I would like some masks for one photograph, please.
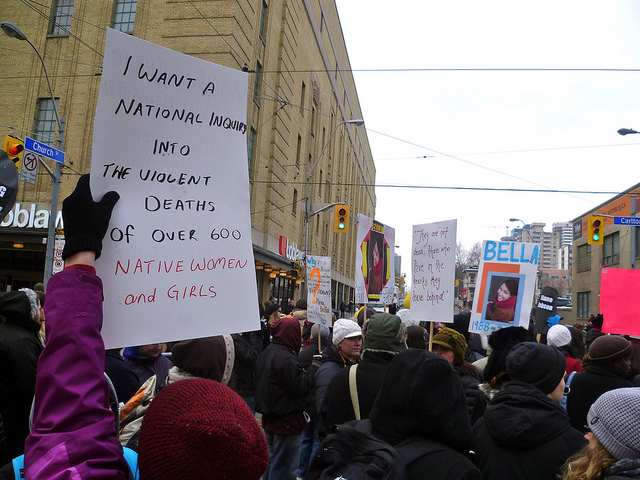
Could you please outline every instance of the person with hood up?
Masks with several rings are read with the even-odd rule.
[[[306,370],[301,365],[297,356],[301,346],[299,320],[293,317],[283,317],[273,322],[271,326],[272,341],[261,354],[258,360],[256,375],[256,411],[262,414],[262,426],[265,431],[269,448],[270,462],[263,480],[295,480],[298,465],[301,435],[307,423],[305,412],[311,405],[315,373],[315,365]]]
[[[583,432],[587,431],[586,423],[587,415],[590,407],[603,392],[618,388],[633,387],[633,383],[628,378],[631,366],[631,343],[623,337],[615,335],[601,335],[594,340],[585,359],[584,370],[573,377],[567,399],[567,412],[573,427]]]
[[[572,428],[566,414],[560,405],[564,389],[564,377],[566,362],[563,354],[553,347],[533,342],[524,342],[514,346],[506,359],[506,368],[511,381],[504,386],[487,406],[484,415],[474,425],[474,450],[476,454],[476,462],[482,471],[485,480],[555,480],[564,462],[584,446],[585,441],[580,432]]]
[[[38,360],[43,348],[38,336],[40,328],[40,308],[36,292],[30,289],[23,289],[0,294],[0,317],[4,317],[4,321],[0,323],[0,416],[3,420],[7,448],[12,459],[24,453],[24,444],[29,432],[29,415],[35,391]]]
[[[585,340],[585,345],[588,350],[595,339],[601,336],[606,335],[602,332],[603,322],[603,315],[599,314],[592,318],[587,329]]]
[[[640,479],[640,388],[622,388],[609,391],[600,396],[590,408],[587,418],[587,423],[591,431],[585,435],[589,443],[580,453],[568,461],[563,471],[562,480],[613,480]]]
[[[363,347],[362,360],[357,364],[338,371],[331,381],[327,390],[325,403],[326,407],[326,416],[322,430],[327,431],[331,425],[344,423],[351,420],[368,418],[376,396],[382,385],[382,381],[390,363],[396,355],[407,349],[406,342],[406,327],[398,316],[387,313],[375,313],[365,325],[363,333]],[[350,385],[353,376],[356,388],[352,391]],[[359,410],[357,415],[355,409]]]
[[[479,369],[466,360],[467,344],[463,334],[451,328],[443,327],[438,333],[434,335],[432,342],[434,352],[442,356],[449,361],[458,373],[464,386],[466,395],[469,415],[473,424],[477,418],[484,409],[485,399],[484,395],[480,392],[479,387],[480,383],[483,379],[482,374]]]
[[[411,463],[406,470],[408,480],[480,480],[483,476],[467,456],[471,448],[472,432],[466,409],[466,401],[462,384],[458,375],[447,361],[440,356],[429,351],[417,349],[408,349],[397,354],[389,365],[370,415],[372,430],[375,435],[393,445],[414,437],[422,437],[436,443],[438,447]]]
[[[547,331],[547,344],[560,350],[565,356],[567,365],[565,379],[565,381],[572,372],[578,372],[582,371],[582,365],[578,359],[572,357],[571,345],[572,337],[571,331],[563,325],[554,325]]]

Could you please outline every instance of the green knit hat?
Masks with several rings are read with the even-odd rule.
[[[464,360],[467,348],[467,344],[463,335],[455,330],[444,326],[433,338],[432,343],[439,345],[453,351],[456,358],[460,360]]]
[[[375,313],[368,321],[365,325],[363,331],[363,352],[370,351],[381,351],[393,353],[398,353],[407,349],[406,342],[406,328],[398,316],[388,313]]]

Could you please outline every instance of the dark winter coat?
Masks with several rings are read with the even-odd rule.
[[[322,364],[317,371],[315,381],[315,409],[314,413],[318,413],[322,415],[326,414],[327,408],[325,401],[327,390],[331,381],[338,372],[348,366],[354,364],[336,352],[334,348],[329,347],[323,351],[322,358]]]
[[[621,459],[612,466],[606,469],[604,473],[604,480],[619,480],[640,479],[640,459]]]
[[[234,389],[241,397],[252,397],[255,393],[255,376],[257,361],[259,356],[262,351],[262,341],[261,332],[257,331],[253,332],[245,332],[241,334],[236,333],[231,335],[233,340],[235,352],[235,361],[233,369],[234,375]]]
[[[373,432],[386,441],[395,445],[406,439],[419,436],[428,438],[442,445],[444,449],[421,457],[411,464],[407,470],[408,480],[421,480],[425,478],[432,480],[481,480],[481,473],[466,456],[471,447],[472,430],[466,410],[466,401],[459,376],[445,359],[434,353],[418,349],[409,349],[398,354],[389,365],[370,415]]]
[[[482,471],[485,480],[555,480],[564,462],[586,444],[582,434],[570,426],[569,419],[560,405],[549,398],[537,387],[522,382],[514,381],[504,386],[487,406],[484,415],[474,424],[474,450],[476,454],[476,462]]]
[[[273,340],[261,354],[258,360],[256,375],[256,411],[263,414],[263,427],[267,430],[285,434],[299,434],[305,426],[302,413],[310,407],[312,400],[311,394],[314,384],[315,369],[304,370],[297,357],[300,347],[300,328],[298,320],[292,317],[283,317],[271,325]]]
[[[391,353],[367,351],[358,365],[356,372],[356,379],[361,419],[369,418],[370,412],[377,394],[382,385],[383,380],[389,364],[395,355]],[[338,371],[331,381],[327,390],[326,399],[326,424],[321,427],[328,431],[328,427],[335,424],[341,424],[356,419],[351,398],[349,383],[349,373],[352,366]]]
[[[119,401],[126,404],[135,394],[140,387],[137,374],[132,370],[130,366],[119,353],[119,348],[105,351],[105,372],[113,384]]]
[[[610,390],[634,386],[632,382],[626,379],[624,373],[607,364],[592,364],[573,377],[570,388],[570,392],[567,396],[567,411],[572,426],[582,432],[586,432],[586,419],[588,411],[590,407],[600,395]]]
[[[479,389],[480,383],[473,377],[469,375],[461,375],[460,378],[463,385],[467,404],[467,409],[472,425],[481,416],[484,411],[487,402],[486,397]]]
[[[160,389],[166,386],[166,379],[169,371],[173,365],[169,359],[162,354],[155,358],[150,358],[143,355],[137,347],[128,347],[123,350],[123,355],[126,361],[134,372],[138,377],[140,386],[146,382],[151,376],[156,375],[157,379],[157,388]]]
[[[11,308],[6,313],[6,322],[0,325],[0,414],[3,420],[6,442],[11,459],[24,453],[24,443],[29,433],[29,415],[35,391],[37,366],[39,357],[44,348],[36,336],[40,326],[32,319],[30,302],[26,294],[16,295],[12,302]]]

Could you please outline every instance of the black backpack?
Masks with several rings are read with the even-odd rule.
[[[395,447],[372,434],[370,421],[368,420],[353,421],[334,427],[333,432],[328,435],[321,444],[309,467],[305,480],[407,480],[407,466],[417,459],[427,454],[446,449],[444,446],[424,438],[411,438],[402,442]]]

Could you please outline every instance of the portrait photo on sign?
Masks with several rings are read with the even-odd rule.
[[[503,323],[514,324],[514,319],[518,319],[522,303],[521,296],[519,295],[520,285],[524,283],[524,275],[506,274],[503,272],[488,272],[487,281],[488,288],[485,291],[484,308],[481,316],[485,320]]]
[[[363,272],[367,293],[370,295],[379,295],[382,291],[389,279],[387,266],[389,261],[388,248],[388,244],[382,231],[383,226],[377,222],[374,221],[372,226],[364,240],[362,248],[366,255],[363,260]]]

